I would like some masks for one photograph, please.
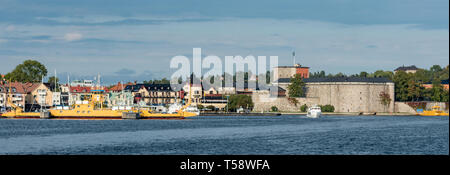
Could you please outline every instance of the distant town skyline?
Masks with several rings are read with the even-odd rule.
[[[279,56],[279,65],[292,65],[292,52],[296,51],[296,62],[311,68],[309,72],[325,71],[329,73],[337,73],[354,74],[362,71],[373,72],[377,70],[393,70],[400,66],[415,65],[420,68],[428,68],[435,64],[445,66],[449,64],[449,39],[448,10],[449,2],[445,0],[403,0],[357,1],[346,0],[304,1],[284,0],[280,1],[256,0],[240,1],[234,0],[223,2],[195,0],[191,1],[134,1],[130,2],[97,0],[61,1],[52,0],[40,1],[22,0],[16,1],[0,0],[0,74],[9,73],[17,65],[28,59],[34,59],[46,65],[51,77],[56,69],[63,83],[69,73],[73,79],[88,78],[92,79],[99,73],[109,81],[142,80],[158,79],[171,76],[173,70],[168,69],[170,60],[173,56],[182,55],[192,58],[192,48],[201,47],[204,55],[216,55],[220,57],[230,55]]]

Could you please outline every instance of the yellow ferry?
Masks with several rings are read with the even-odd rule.
[[[62,109],[54,108],[47,111],[41,112],[26,112],[20,107],[14,104],[8,98],[7,103],[14,109],[1,115],[2,117],[13,118],[48,118],[71,119],[183,119],[187,117],[193,117],[198,115],[196,113],[188,112],[185,109],[191,105],[191,97],[189,97],[188,103],[184,106],[176,113],[172,114],[156,113],[150,109],[142,108],[137,109],[135,108],[128,110],[117,110],[107,109],[103,108],[103,103],[104,99],[102,90],[98,90],[96,91],[92,91],[89,98],[84,101],[79,101],[70,108]]]
[[[440,110],[440,106],[433,106],[431,111],[429,110],[425,110],[421,113],[418,113],[418,115],[423,116],[449,116],[449,113]]]

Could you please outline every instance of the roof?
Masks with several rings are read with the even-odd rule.
[[[363,82],[380,83],[393,82],[387,78],[381,77],[372,78],[366,77],[333,77],[329,78],[325,77],[323,78],[307,78],[302,80],[306,83],[310,83],[329,82]],[[291,78],[281,78],[277,81],[280,83],[290,83]]]
[[[87,93],[91,91],[91,87],[74,86],[72,86],[70,87],[69,88],[71,93]]]
[[[0,85],[1,86],[3,86],[3,88],[5,91],[5,92],[9,90],[9,87],[11,87],[14,92],[15,90],[15,93],[24,94],[30,93],[38,87],[40,86],[40,83],[26,83],[14,82],[10,84]]]
[[[278,66],[275,68],[308,68],[310,67],[298,66]]]
[[[109,91],[115,91],[113,92],[122,91],[126,86],[130,85],[134,85],[134,84],[130,82],[126,84],[121,84],[121,82],[119,82],[119,83],[109,89]]]
[[[447,84],[448,85],[449,84],[449,80],[448,79],[446,80],[441,80],[441,84]],[[428,83],[423,83],[426,84],[432,84],[432,82],[426,82]]]
[[[133,92],[138,92],[141,88],[145,88],[149,91],[174,91],[171,86],[170,84],[138,84],[134,85],[128,85],[123,89],[125,90]]]
[[[418,70],[418,68],[414,65],[410,65],[412,66],[403,66],[399,67],[396,69],[394,70],[397,71],[401,71],[414,70]]]

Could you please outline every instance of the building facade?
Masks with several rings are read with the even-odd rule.
[[[291,78],[296,74],[300,74],[302,78],[309,78],[309,67],[304,67],[298,64],[293,65],[295,66],[279,66],[274,68],[273,72],[275,73],[273,75],[274,79],[273,83],[274,82],[278,81],[279,79],[286,78]]]
[[[416,73],[419,68],[418,68],[414,65],[410,65],[412,66],[402,66],[395,69],[394,72],[397,73],[399,71],[403,71],[407,73]]]
[[[127,85],[125,89],[123,90],[131,92],[134,98],[134,103],[144,103],[147,105],[165,105],[180,102],[184,94],[184,92],[180,90],[176,89],[172,89],[171,85],[169,84],[137,84],[133,85]]]

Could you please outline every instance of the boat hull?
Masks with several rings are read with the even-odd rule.
[[[54,119],[89,119],[93,120],[110,119],[124,119],[123,116],[124,111],[114,111],[106,113],[102,111],[97,112],[93,111],[89,114],[75,114],[71,111],[57,111],[51,110],[49,118]],[[169,114],[154,113],[144,112],[141,111],[136,119],[184,119],[187,117],[191,117],[198,116],[194,113],[184,112],[183,113]],[[2,115],[2,117],[6,118],[29,119],[37,119],[41,118],[40,113],[32,112],[23,112],[17,113],[13,112],[9,112]]]

